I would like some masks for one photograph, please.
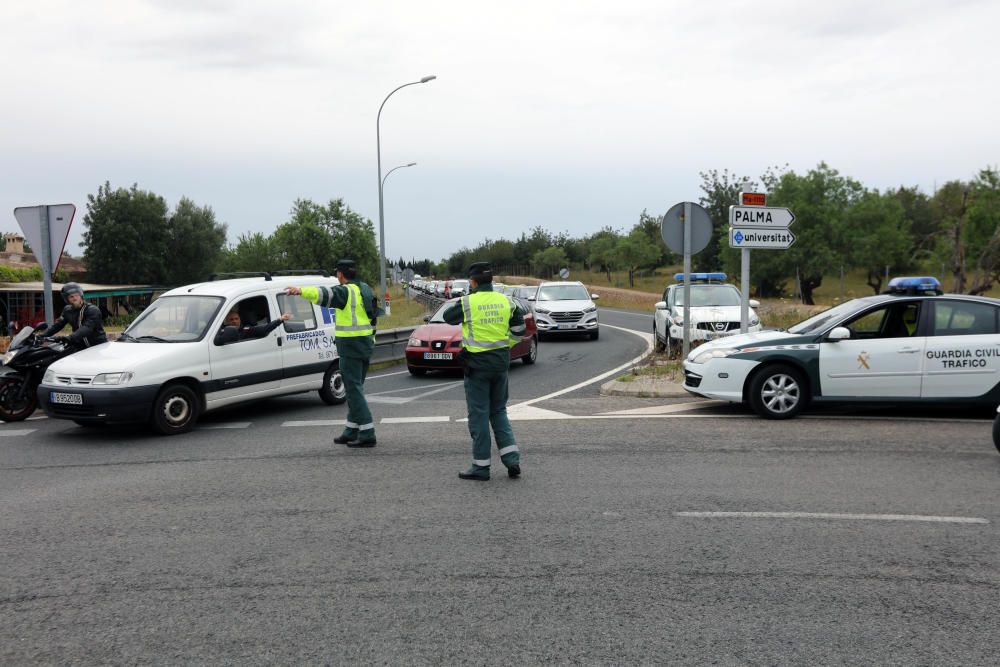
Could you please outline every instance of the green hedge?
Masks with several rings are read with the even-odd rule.
[[[18,268],[0,265],[0,282],[23,282],[42,281],[43,277],[42,272],[40,267],[26,268]],[[56,271],[55,282],[66,282],[68,279],[68,274],[64,271]]]

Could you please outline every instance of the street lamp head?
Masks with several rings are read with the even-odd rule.
[[[415,162],[411,162],[404,166],[409,167],[416,166],[417,163]]]
[[[419,83],[425,83],[433,80],[437,78],[436,75],[430,75],[424,77],[420,79]]]

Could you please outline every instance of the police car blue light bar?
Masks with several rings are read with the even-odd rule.
[[[893,293],[937,292],[942,293],[941,285],[937,278],[930,276],[924,276],[922,277],[898,277],[891,279],[888,285],[888,292]]]
[[[727,279],[727,274],[719,272],[711,273],[693,273],[689,274],[691,282],[706,282],[715,280],[720,281]],[[684,280],[684,272],[674,274],[674,279],[679,282]]]

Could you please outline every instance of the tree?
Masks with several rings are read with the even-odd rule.
[[[87,211],[83,220],[86,230],[83,235],[84,257],[91,280],[107,283],[143,283],[162,284],[169,278],[168,264],[174,262],[167,220],[167,203],[163,198],[151,192],[140,190],[135,183],[130,189],[120,188],[112,190],[107,181],[98,188],[97,195],[88,195]]]
[[[882,291],[883,267],[890,266],[899,271],[908,271],[913,265],[913,247],[910,224],[902,204],[894,194],[881,195],[876,191],[866,191],[847,212],[845,233],[849,235],[850,254],[845,260],[852,266],[864,268],[867,274],[867,283],[877,295]]]
[[[165,283],[174,285],[190,283],[205,280],[218,264],[225,246],[227,226],[216,221],[214,213],[210,207],[199,207],[188,198],[182,198],[168,221],[168,239],[171,255],[167,268]]]
[[[358,276],[370,283],[379,277],[379,252],[375,242],[374,227],[371,221],[354,212],[340,198],[332,199],[325,205],[317,204],[307,199],[299,199],[294,202],[289,223],[314,225],[324,229],[332,243],[328,246],[324,241],[311,255],[318,260],[324,252],[329,251],[331,259],[326,264],[307,266],[288,266],[284,268],[323,268],[330,270],[340,258],[348,258],[356,261]],[[308,256],[309,253],[295,252],[286,247],[283,251],[289,256]],[[308,226],[301,229],[314,230]],[[286,238],[291,230],[285,232]]]
[[[220,264],[223,271],[233,272],[252,271],[271,271],[277,269],[279,265],[274,245],[271,238],[259,232],[240,235],[235,247],[224,250]]]
[[[532,259],[537,271],[545,275],[545,277],[550,277],[562,268],[568,266],[568,258],[563,248],[557,246],[553,246],[536,252]]]
[[[618,256],[616,249],[619,236],[615,231],[609,228],[605,229],[591,237],[588,243],[588,261],[591,267],[599,267],[606,272],[608,283],[611,283],[611,272],[618,266]]]
[[[956,245],[960,246],[965,263],[961,268],[962,282],[966,292],[970,294],[981,294],[989,290],[995,283],[1000,282],[1000,172],[990,168],[981,170],[971,184],[966,210],[965,221],[956,237]]]
[[[614,252],[618,260],[619,265],[628,271],[629,286],[634,288],[634,274],[638,269],[655,266],[660,257],[660,251],[658,247],[651,244],[646,232],[641,227],[633,230],[628,236],[620,238],[616,244]]]

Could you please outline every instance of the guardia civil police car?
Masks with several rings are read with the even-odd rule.
[[[735,286],[723,282],[727,277],[725,273],[690,273],[691,303],[689,307],[689,341],[706,341],[736,335],[741,331],[741,294]],[[677,273],[674,277],[677,283],[668,286],[663,293],[663,300],[655,304],[653,327],[654,341],[657,352],[666,349],[672,352],[680,350],[684,333],[684,273]],[[755,300],[750,300],[748,332],[752,333],[762,330],[761,322],[755,310],[760,304]]]
[[[231,279],[213,280],[169,290],[151,304],[115,342],[89,348],[57,361],[49,367],[38,390],[39,403],[50,417],[70,419],[82,425],[124,422],[149,422],[159,433],[172,434],[188,431],[206,411],[255,399],[315,390],[326,404],[340,404],[347,398],[334,345],[334,315],[331,309],[314,306],[302,298],[284,295],[285,287],[307,285],[332,287],[339,283],[327,274],[303,275],[299,272],[275,272]],[[288,312],[290,318],[263,337],[242,336],[235,327],[222,327],[228,312],[238,311],[243,326],[265,324]],[[300,273],[294,277],[278,273]]]
[[[893,278],[886,294],[855,299],[818,314],[784,331],[765,331],[708,342],[692,350],[684,362],[684,388],[691,393],[708,398],[747,403],[763,418],[782,419],[797,416],[809,402],[875,402],[1000,403],[1000,299],[941,293],[939,281],[930,277]]]

